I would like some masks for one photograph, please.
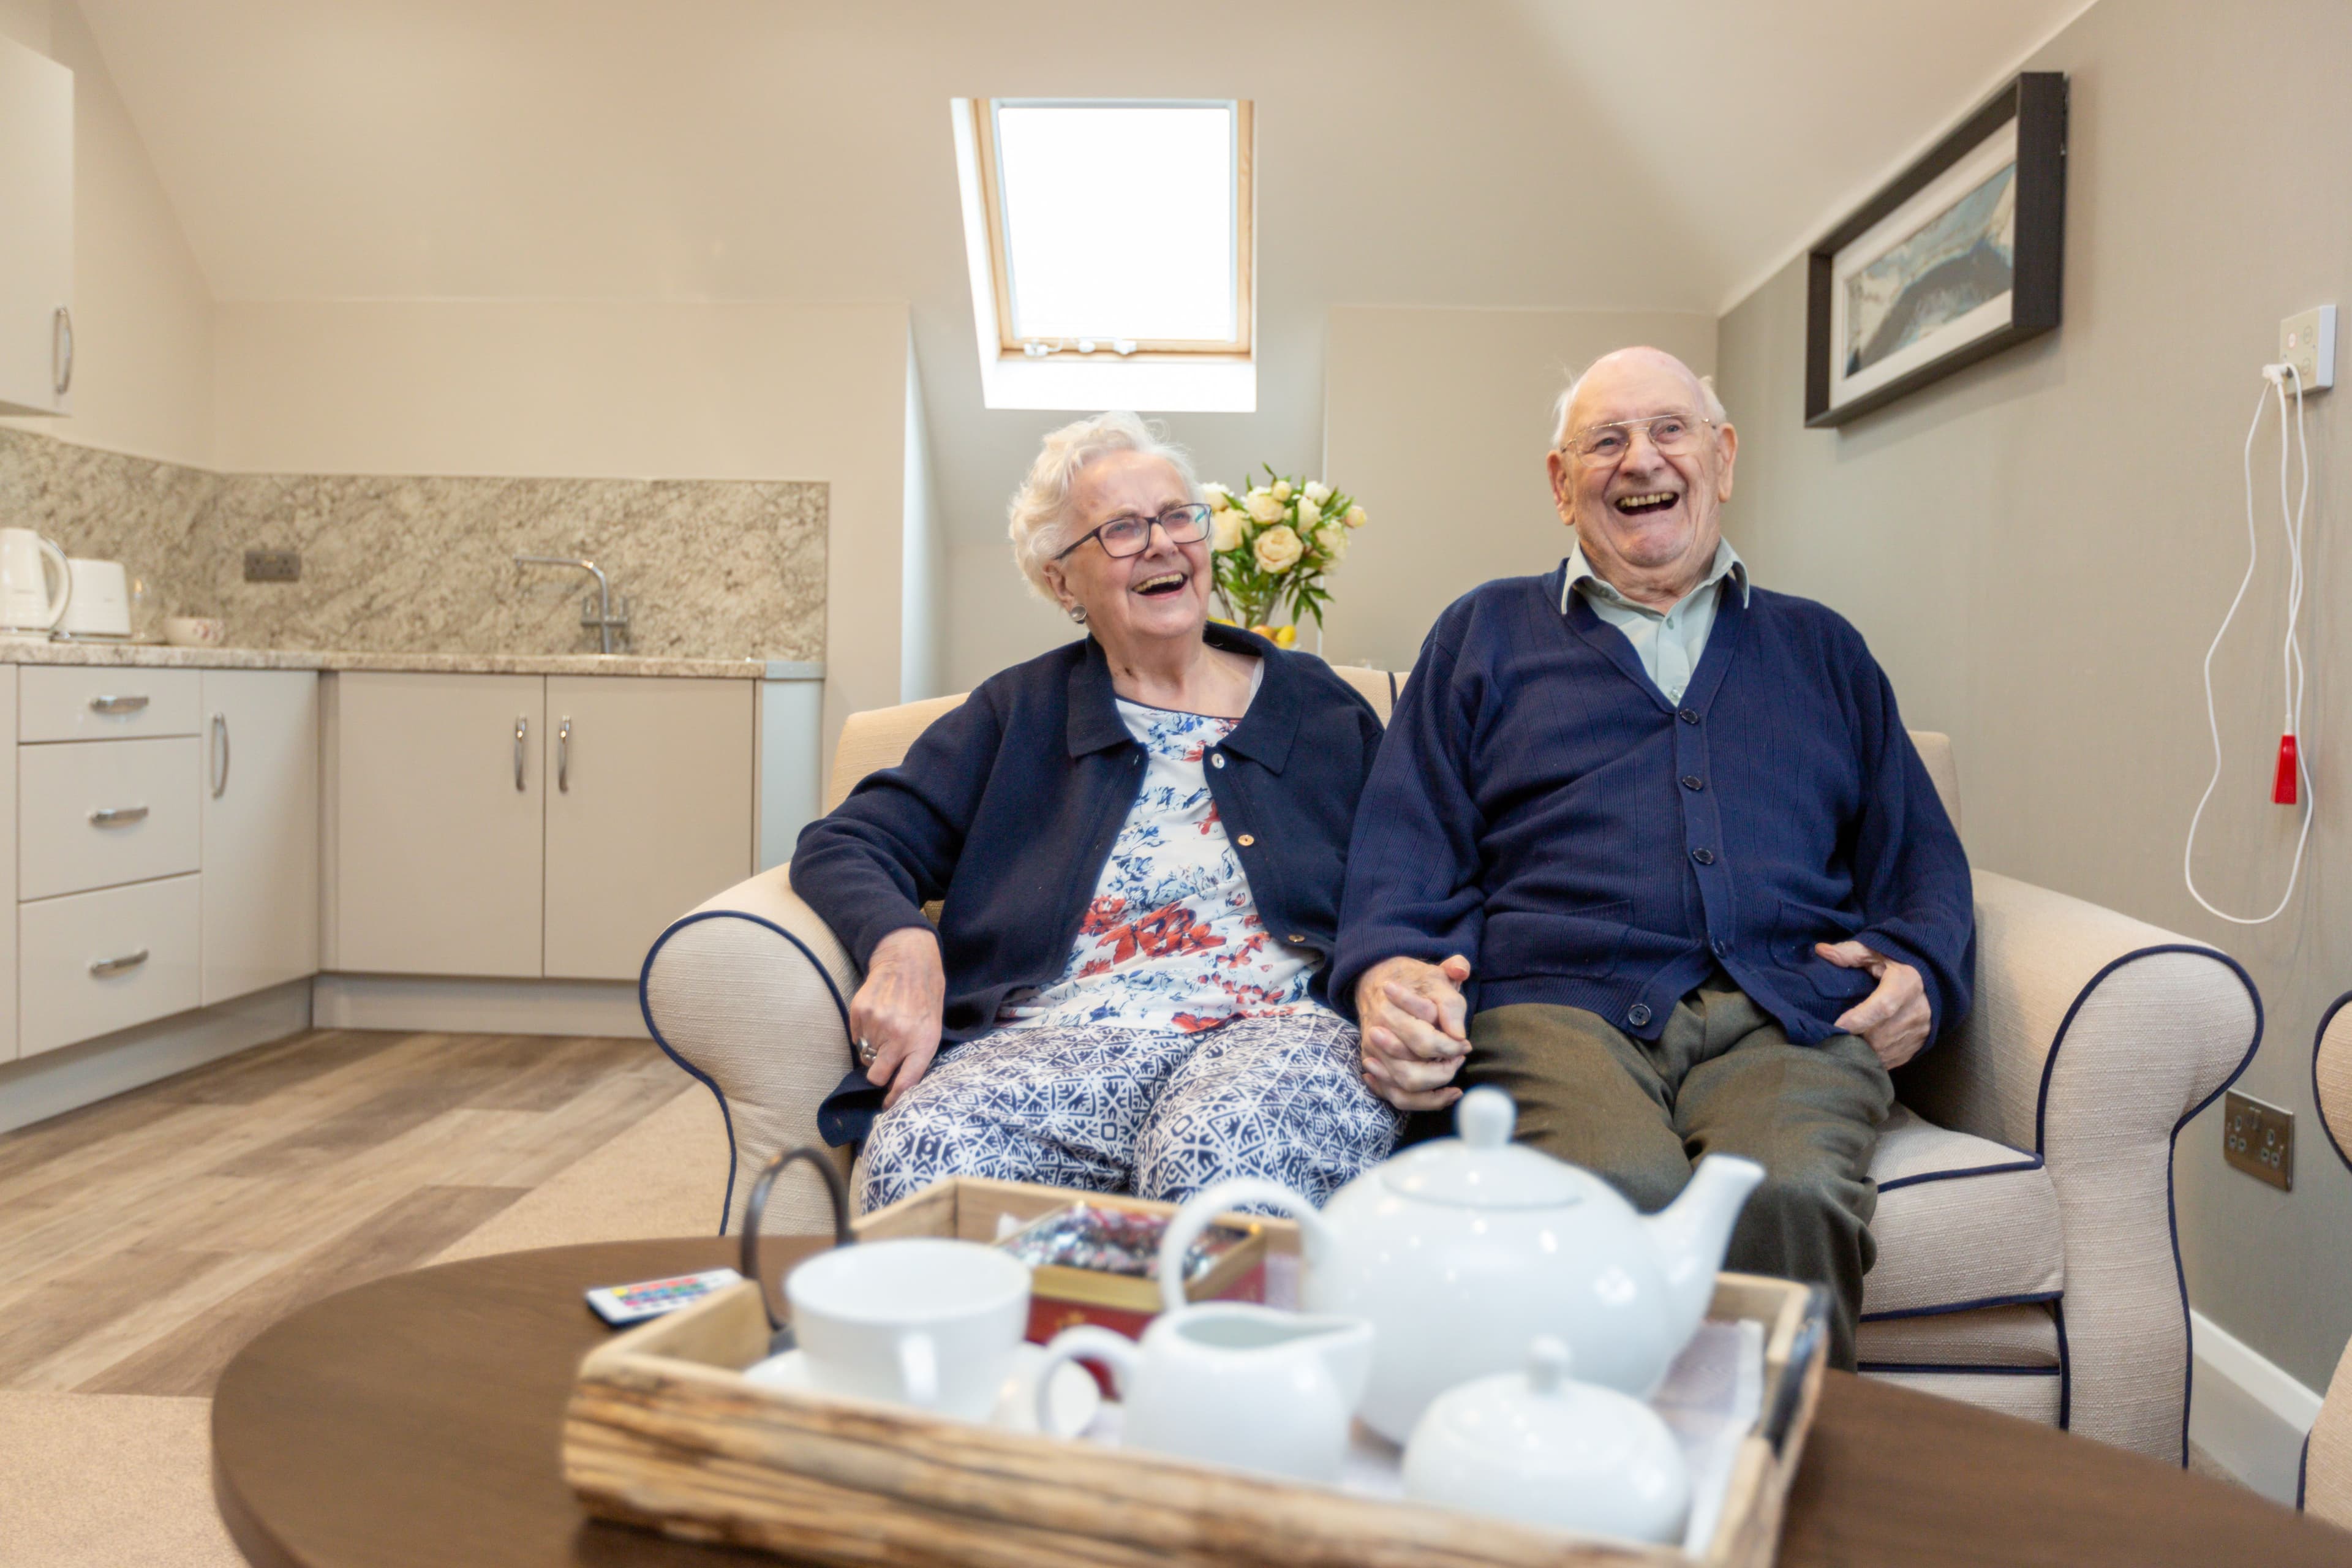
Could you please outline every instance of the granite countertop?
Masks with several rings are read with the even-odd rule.
[[[810,679],[823,677],[822,664],[751,658],[727,659],[656,656],[436,653],[410,653],[170,647],[158,644],[0,642],[0,664],[153,668],[550,675],[593,675],[748,679]]]

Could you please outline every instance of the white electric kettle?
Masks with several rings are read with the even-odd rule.
[[[72,593],[72,574],[63,551],[30,529],[0,527],[0,638],[47,641],[67,610]],[[57,585],[53,593],[49,585],[47,566],[54,563]]]

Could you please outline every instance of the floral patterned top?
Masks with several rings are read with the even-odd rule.
[[[1265,930],[1242,866],[1220,820],[1203,773],[1203,754],[1232,733],[1240,721],[1148,707],[1118,698],[1117,710],[1149,758],[1140,794],[1114,843],[1061,979],[1051,986],[1009,995],[995,1020],[1001,1028],[1100,1025],[1184,1033],[1209,1029],[1234,1019],[1316,1010],[1308,988],[1319,954],[1275,942]]]

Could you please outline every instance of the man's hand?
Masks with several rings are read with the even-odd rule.
[[[1836,1019],[1836,1028],[1863,1037],[1890,1072],[1908,1061],[1926,1044],[1933,1018],[1918,970],[1850,941],[1816,944],[1816,954],[1841,968],[1868,971],[1879,982],[1873,992]]]
[[[1439,1110],[1460,1098],[1461,1089],[1449,1086],[1469,1048],[1466,1037],[1466,1005],[1459,988],[1472,973],[1468,961],[1458,953],[1435,965],[1404,956],[1388,959],[1360,976],[1356,988],[1364,1081],[1374,1093],[1401,1110]]]
[[[876,1049],[875,1058],[864,1070],[870,1082],[888,1088],[884,1108],[894,1106],[923,1077],[940,1047],[943,1014],[945,978],[937,936],[928,929],[906,928],[889,933],[874,948],[865,979],[850,1003],[851,1043],[866,1042]]]

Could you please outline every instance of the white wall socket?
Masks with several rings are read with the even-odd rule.
[[[2336,327],[2336,306],[2329,304],[2282,319],[2280,329],[2279,360],[2294,367],[2306,394],[2333,386]]]

